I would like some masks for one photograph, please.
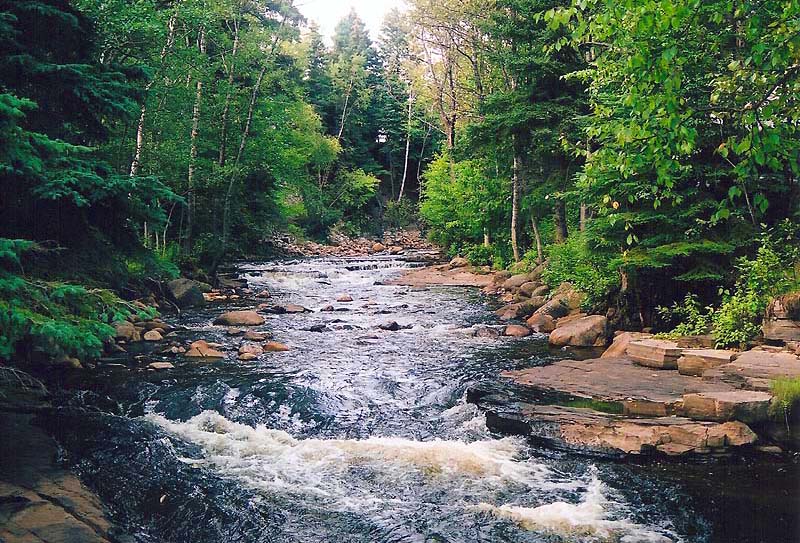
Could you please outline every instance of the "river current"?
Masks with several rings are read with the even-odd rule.
[[[467,389],[478,382],[498,382],[501,370],[547,363],[570,353],[548,350],[545,336],[522,339],[472,337],[475,326],[498,325],[491,310],[494,302],[474,290],[442,287],[420,289],[382,284],[414,264],[399,258],[321,259],[245,264],[238,269],[254,291],[269,289],[274,304],[302,304],[313,313],[270,315],[262,329],[292,348],[286,353],[266,353],[250,363],[235,360],[239,341],[211,322],[218,313],[237,306],[229,304],[184,313],[170,322],[186,328],[178,333],[182,340],[204,339],[221,343],[231,350],[226,361],[210,363],[175,360],[176,369],[155,373],[111,364],[61,397],[62,412],[46,422],[65,447],[68,459],[111,506],[115,519],[138,541],[234,542],[267,541],[330,542],[552,542],[561,541],[639,543],[727,541],[794,541],[797,534],[797,464],[789,462],[767,466],[744,459],[727,459],[724,463],[614,462],[533,447],[522,438],[490,434],[478,409],[464,401]],[[397,321],[400,330],[386,331],[378,326]],[[142,353],[137,367],[159,355]],[[347,304],[334,301],[345,293],[354,299]],[[331,303],[336,311],[318,311]]]

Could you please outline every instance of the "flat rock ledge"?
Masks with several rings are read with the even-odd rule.
[[[602,454],[636,455],[650,453],[661,453],[672,456],[695,454],[722,453],[731,448],[754,444],[761,439],[791,443],[774,432],[775,422],[770,413],[772,398],[770,384],[776,377],[800,375],[800,359],[791,354],[757,350],[740,353],[727,351],[689,350],[648,340],[628,344],[627,354],[580,361],[564,360],[547,365],[502,373],[516,386],[597,403],[589,406],[600,410],[586,409],[571,402],[549,402],[556,405],[519,403],[513,398],[492,398],[492,393],[480,400],[481,393],[472,393],[473,401],[487,411],[487,423],[492,430],[524,434],[558,446]]]
[[[542,406],[527,404],[517,404],[516,409],[499,411],[487,410],[486,418],[489,429],[501,433],[524,435],[533,441],[551,447],[592,455],[615,457],[647,455],[685,456],[692,455],[728,455],[732,448],[754,444],[759,437],[745,424],[737,421],[720,423],[694,421],[684,417],[661,417],[632,419],[625,416],[601,413],[590,409],[558,406]]]
[[[32,415],[0,412],[0,433],[3,437],[0,441],[0,541],[11,543],[116,543],[133,540],[120,532],[110,521],[98,496],[84,486],[73,473],[58,466],[55,461],[57,454],[56,443],[39,428],[31,424]]]

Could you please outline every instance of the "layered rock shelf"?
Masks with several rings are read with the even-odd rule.
[[[775,378],[800,376],[800,357],[787,352],[775,352],[765,348],[739,353],[724,350],[684,349],[674,342],[656,340],[645,336],[621,334],[603,357],[581,361],[564,360],[545,366],[505,372],[504,376],[518,386],[574,398],[583,398],[612,412],[559,405],[524,403],[473,393],[473,400],[488,411],[487,422],[496,431],[518,433],[562,447],[603,454],[621,455],[659,453],[671,456],[693,454],[724,453],[735,447],[769,444],[772,426],[770,384]]]

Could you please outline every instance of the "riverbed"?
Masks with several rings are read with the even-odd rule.
[[[321,259],[241,264],[238,269],[254,291],[269,290],[272,304],[300,304],[313,312],[268,316],[263,330],[291,348],[288,352],[266,353],[250,363],[235,359],[240,340],[211,322],[219,313],[232,308],[254,308],[256,301],[211,306],[167,319],[184,329],[177,334],[182,341],[202,339],[223,344],[230,351],[225,361],[204,363],[148,353],[98,367],[90,376],[64,382],[68,390],[57,399],[63,409],[43,422],[64,445],[68,461],[107,502],[116,521],[138,541],[246,542],[253,541],[346,542],[490,542],[613,541],[622,543],[798,541],[798,464],[785,456],[771,461],[740,456],[686,464],[652,459],[621,462],[534,447],[520,437],[494,435],[486,429],[483,414],[465,401],[466,391],[477,383],[498,382],[500,371],[544,364],[572,354],[548,349],[545,335],[521,339],[472,337],[475,327],[498,324],[491,310],[495,301],[472,289],[446,287],[414,288],[383,284],[416,264],[396,257]],[[147,362],[164,359],[176,364],[173,370],[146,371]],[[395,321],[401,329],[390,332],[379,327]],[[335,302],[346,293],[353,302]],[[318,311],[331,304],[335,311]]]

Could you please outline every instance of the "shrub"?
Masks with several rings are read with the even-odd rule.
[[[551,245],[547,249],[548,264],[542,275],[543,281],[552,289],[556,288],[563,282],[568,282],[587,295],[584,305],[590,307],[602,304],[606,299],[609,293],[618,285],[619,277],[617,273],[607,267],[605,256],[592,251],[583,235],[577,234],[571,236],[562,244]]]
[[[793,263],[783,261],[779,252],[775,249],[771,240],[765,239],[759,248],[755,259],[740,258],[737,263],[738,277],[733,291],[721,290],[722,302],[720,308],[713,315],[713,327],[717,346],[743,346],[759,335],[765,311],[771,299],[797,286],[793,276]]]
[[[706,307],[705,312],[696,294],[687,293],[682,303],[675,302],[671,307],[656,307],[657,314],[663,322],[671,324],[678,323],[669,333],[663,335],[667,337],[682,336],[704,335],[711,331],[713,315],[713,307]]]
[[[773,416],[787,419],[794,406],[800,403],[800,378],[779,378],[772,382],[771,387],[773,398],[770,408]]]
[[[125,319],[135,312],[146,318],[154,316],[154,312],[141,312],[133,305],[123,301],[110,291],[102,289],[92,289],[64,282],[46,282],[26,277],[22,269],[20,257],[24,252],[36,250],[37,246],[31,242],[23,240],[11,240],[0,238],[0,348],[0,359],[9,360],[23,352],[34,357],[38,354],[53,358],[65,356],[95,357],[101,354],[104,341],[113,336],[112,322]]]
[[[486,246],[482,244],[468,246],[463,252],[465,258],[469,261],[471,265],[475,266],[494,265],[495,250],[490,246]]]
[[[721,303],[718,308],[709,307],[703,312],[695,295],[688,294],[682,304],[674,304],[669,308],[658,308],[659,315],[666,320],[680,323],[667,335],[698,335],[713,331],[717,347],[743,347],[761,333],[761,325],[767,305],[774,297],[799,287],[795,268],[798,254],[792,243],[787,243],[783,229],[776,229],[764,237],[754,259],[740,258],[736,264],[737,278],[733,289],[720,289]]]
[[[383,219],[386,227],[394,229],[405,228],[415,223],[417,218],[417,209],[413,202],[406,198],[398,202],[394,200],[387,201],[383,214]]]

